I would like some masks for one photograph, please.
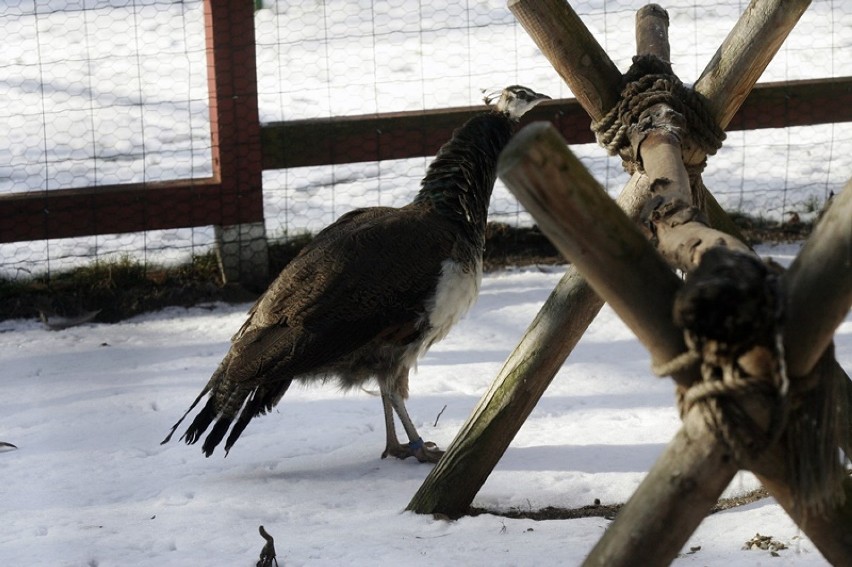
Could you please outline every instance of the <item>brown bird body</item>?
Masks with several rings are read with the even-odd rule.
[[[247,320],[233,338],[231,348],[185,416],[207,395],[207,401],[182,438],[193,444],[213,425],[202,447],[208,457],[227,434],[226,453],[252,418],[267,412],[278,403],[294,379],[305,382],[335,379],[342,388],[359,387],[372,378],[380,385],[388,439],[383,456],[414,457],[434,463],[442,453],[431,443],[422,443],[403,403],[408,394],[408,376],[418,357],[445,335],[476,299],[480,281],[486,219],[499,153],[511,137],[518,116],[546,97],[521,86],[504,89],[496,109],[471,118],[441,149],[431,165],[415,200],[402,208],[377,207],[354,210],[320,232],[281,273],[250,311]],[[410,441],[402,445],[396,437],[393,410],[398,414]]]

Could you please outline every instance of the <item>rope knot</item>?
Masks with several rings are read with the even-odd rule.
[[[674,307],[674,323],[683,330],[687,352],[654,369],[659,373],[669,374],[700,364],[701,379],[680,394],[679,404],[682,416],[697,408],[708,425],[730,449],[738,462],[743,463],[755,458],[777,441],[787,418],[789,402],[782,333],[782,300],[779,279],[772,269],[755,257],[721,248],[712,248],[704,254],[698,267],[692,271],[686,283],[677,294]]]
[[[687,137],[707,155],[713,155],[721,146],[725,136],[706,107],[702,96],[684,85],[673,72],[670,64],[652,55],[634,56],[632,65],[623,78],[623,86],[619,102],[599,121],[592,123],[592,129],[595,133],[598,143],[606,149],[610,155],[632,153],[628,137],[630,128],[650,120],[648,113],[656,104],[666,104],[681,118],[673,121],[679,124],[677,133],[683,138]],[[626,162],[633,162],[635,168],[635,156],[625,157]]]

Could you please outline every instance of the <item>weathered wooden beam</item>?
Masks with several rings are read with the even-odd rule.
[[[508,7],[561,77],[571,89],[577,99],[592,119],[599,120],[618,102],[621,86],[621,73],[566,0],[509,0]]]
[[[784,344],[788,371],[793,377],[808,374],[831,341],[836,329],[846,316],[852,304],[852,179],[839,194],[835,196],[831,205],[784,276],[787,291],[786,314],[787,319]]]
[[[729,131],[735,131],[848,122],[852,120],[852,77],[840,77],[828,79],[820,79],[785,82],[774,82],[760,83],[754,86],[725,129]]]
[[[722,129],[726,128],[784,41],[812,0],[752,0],[694,85],[694,90],[705,97],[709,109]],[[704,158],[696,158],[697,163]]]
[[[73,237],[220,224],[234,224],[263,221],[263,211],[259,200],[245,198],[243,192],[224,186],[218,178],[203,178],[172,181],[109,185],[76,189],[67,189],[0,195],[0,243]]]
[[[424,514],[439,514],[453,518],[467,514],[474,498],[557,373],[604,303],[574,267],[570,266],[504,364],[489,390],[481,399],[440,460],[424,481],[408,505],[408,510]]]
[[[561,137],[548,123],[534,123],[518,133],[505,149],[498,164],[498,175],[535,219],[542,231],[585,277],[600,296],[607,301],[649,350],[656,363],[667,362],[685,350],[682,334],[673,327],[671,320],[672,299],[681,282],[638,228],[632,222],[615,222],[626,216],[599,185],[578,185],[572,181],[573,172],[583,166],[570,151]],[[689,385],[695,377],[694,373],[675,377],[681,385]]]
[[[320,165],[328,165],[433,156],[452,135],[453,131],[467,120],[484,110],[484,105],[477,106],[337,117],[288,121],[265,124],[261,132],[264,170]],[[588,114],[574,98],[542,102],[523,117],[523,123],[539,120],[551,120],[573,144],[594,142],[594,136],[589,127]]]
[[[420,111],[412,111],[269,123],[262,126],[263,169],[271,169],[377,161],[434,155],[457,127],[483,109],[479,106]],[[749,95],[729,125],[728,130],[751,130],[852,121],[852,77],[758,84]],[[540,104],[524,117],[525,122],[550,120],[570,145],[595,142],[594,136],[589,127],[589,115],[576,99],[560,99]]]
[[[656,4],[647,4],[638,10],[636,16],[636,38],[637,52],[654,56],[666,62],[671,62],[670,46],[668,38],[669,16],[665,9]]]
[[[694,530],[709,513],[719,497],[738,471],[738,466],[724,446],[716,438],[699,411],[692,411],[685,416],[683,425],[632,496],[586,558],[584,566],[617,567],[668,565],[674,560]]]

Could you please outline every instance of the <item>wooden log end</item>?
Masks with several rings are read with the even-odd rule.
[[[551,123],[544,121],[538,121],[530,124],[521,129],[510,141],[502,152],[498,161],[497,172],[501,178],[506,174],[514,169],[521,160],[526,158],[532,148],[541,143],[554,144],[565,147],[567,143]]]

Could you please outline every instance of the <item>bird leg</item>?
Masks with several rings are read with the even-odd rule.
[[[386,448],[382,454],[382,458],[389,456],[404,459],[413,456],[421,462],[427,462],[436,463],[444,453],[434,442],[424,442],[418,433],[405,407],[403,398],[397,390],[390,388],[380,381],[380,387],[386,427]],[[401,444],[396,435],[393,411],[397,413],[409,438],[409,444]],[[403,379],[407,380],[408,371],[405,369]]]

